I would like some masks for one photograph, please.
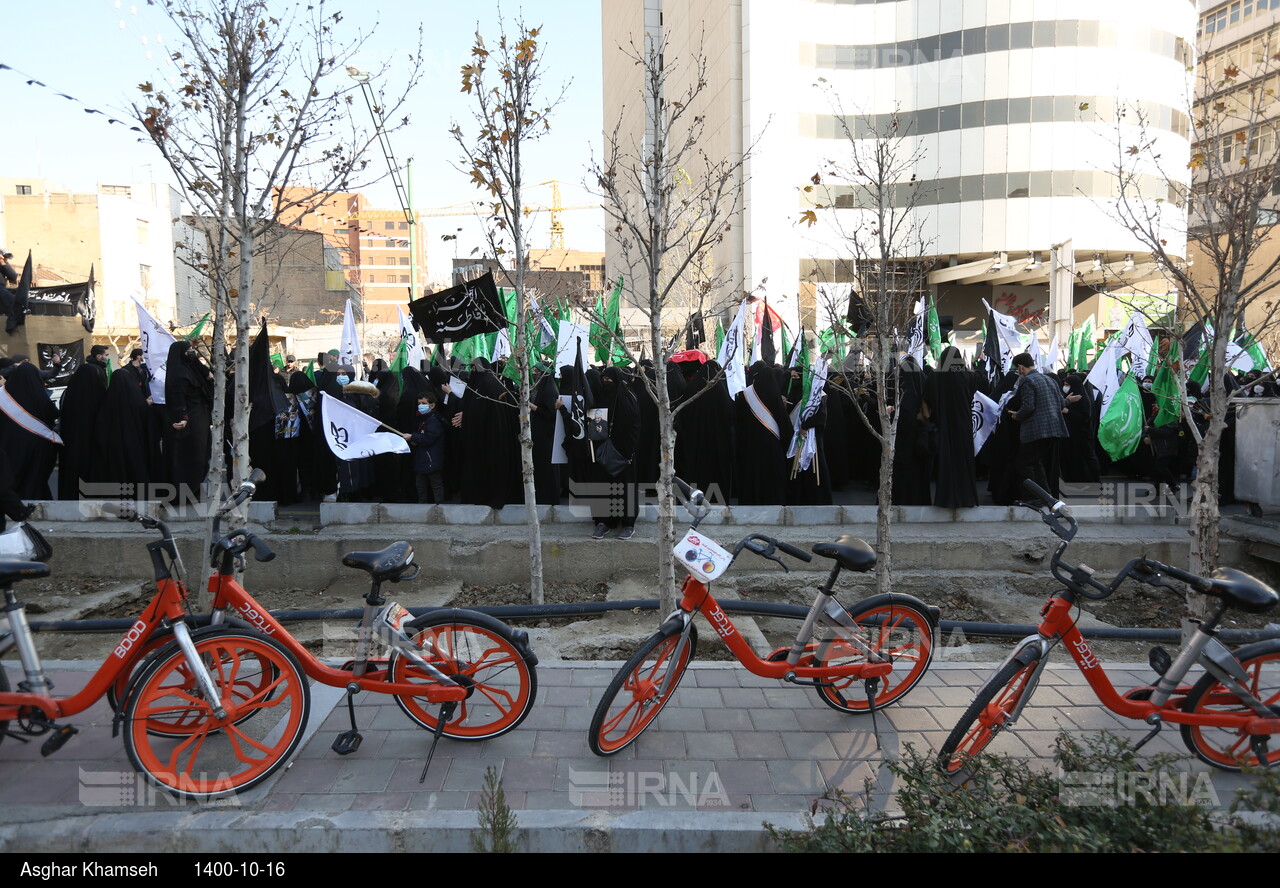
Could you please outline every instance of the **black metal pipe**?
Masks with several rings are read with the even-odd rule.
[[[633,610],[656,611],[659,605],[658,599],[622,601],[480,607],[470,608],[500,619],[511,620],[600,614],[614,611]],[[1177,629],[1155,629],[1100,627],[1081,630],[1086,638],[1097,640],[1115,640],[1156,643],[1179,643],[1182,633]],[[961,632],[968,636],[991,638],[1019,638],[1036,633],[1037,626],[941,620],[939,629],[945,633]],[[44,621],[30,623],[33,632],[120,632],[133,626],[133,619],[101,619],[95,620]],[[808,607],[764,602],[720,601],[722,608],[728,612],[751,616],[803,619],[808,611]],[[272,612],[272,616],[281,623],[327,620],[360,620],[363,609],[333,609],[329,610],[288,610]],[[1235,645],[1280,638],[1279,629],[1223,630],[1217,634],[1224,643]],[[408,608],[416,616],[430,612],[436,607]]]

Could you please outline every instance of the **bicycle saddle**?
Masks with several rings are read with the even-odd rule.
[[[817,544],[812,547],[813,553],[823,557],[833,558],[844,568],[858,572],[867,572],[875,566],[877,557],[870,545],[863,540],[846,534],[834,542]]]
[[[371,574],[373,579],[380,582],[397,578],[413,565],[413,550],[408,542],[398,541],[379,551],[373,552],[351,552],[343,556],[342,565],[363,570]]]
[[[1219,598],[1232,607],[1248,613],[1262,613],[1276,606],[1280,599],[1280,594],[1261,581],[1241,571],[1231,568],[1219,568],[1210,575],[1211,587],[1205,594]]]
[[[31,561],[7,561],[0,563],[0,587],[7,587],[20,580],[44,578],[50,575],[50,569],[47,564]]]

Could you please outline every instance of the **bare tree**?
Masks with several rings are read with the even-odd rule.
[[[1243,45],[1237,58],[1206,52],[1196,70],[1194,98],[1189,97],[1191,154],[1181,147],[1183,136],[1160,129],[1142,108],[1127,108],[1117,135],[1115,168],[1118,193],[1113,212],[1150,253],[1162,277],[1179,296],[1178,325],[1207,324],[1214,332],[1204,393],[1209,399],[1209,422],[1199,442],[1196,475],[1191,487],[1191,571],[1203,575],[1217,567],[1219,556],[1219,459],[1231,398],[1224,381],[1232,362],[1227,356],[1233,331],[1244,326],[1249,312],[1248,333],[1260,338],[1275,334],[1278,313],[1273,291],[1280,282],[1280,241],[1275,241],[1277,173],[1280,168],[1280,136],[1276,122],[1277,47],[1263,40],[1260,46]],[[1178,254],[1185,241],[1187,256]],[[1193,185],[1188,194],[1188,168]],[[1171,142],[1180,150],[1166,150]]]
[[[320,206],[330,194],[374,181],[366,158],[376,136],[355,124],[350,108],[357,84],[343,73],[360,73],[348,64],[367,38],[361,34],[344,43],[336,36],[343,15],[327,9],[324,1],[283,7],[269,0],[164,0],[160,4],[179,34],[170,56],[177,69],[175,87],[145,82],[133,109],[179,181],[187,201],[201,217],[202,244],[188,245],[192,260],[206,278],[213,311],[213,359],[215,386],[210,486],[216,490],[224,475],[222,437],[225,397],[224,348],[228,319],[234,329],[233,476],[237,482],[248,476],[248,358],[256,258],[287,229],[280,224],[282,218],[298,218]],[[420,74],[420,53],[409,56],[404,91],[392,98],[380,92],[382,116],[394,118]]]
[[[665,54],[663,43],[653,38],[618,49],[641,70],[642,84],[639,96],[646,134],[626,133],[621,119],[607,136],[603,159],[589,170],[598,187],[621,255],[626,302],[640,309],[648,321],[648,350],[655,364],[655,379],[640,375],[658,406],[660,456],[658,485],[659,589],[664,612],[673,606],[675,592],[673,479],[674,475],[675,415],[693,402],[687,401],[673,408],[668,390],[666,364],[685,325],[688,311],[704,317],[716,294],[741,290],[715,273],[708,255],[728,234],[742,205],[744,168],[751,148],[730,157],[712,157],[706,149],[707,60],[701,52],[686,61]],[[668,315],[679,296],[688,301],[674,323]]]
[[[839,324],[848,303],[864,312],[870,326],[857,345],[866,367],[871,398],[859,398],[851,386],[847,391],[860,417],[880,446],[879,486],[877,504],[876,564],[878,592],[891,591],[891,530],[893,469],[903,387],[923,384],[919,365],[899,360],[914,323],[918,323],[914,310],[916,302],[928,293],[927,276],[933,265],[920,207],[925,196],[916,182],[924,154],[893,117],[882,132],[870,117],[846,114],[833,97],[832,104],[849,152],[817,172],[803,189],[812,207],[801,212],[800,223],[826,230],[838,255],[847,266],[842,277],[853,281],[849,291],[823,287],[818,294],[829,316]]]
[[[544,602],[542,538],[536,500],[531,422],[532,363],[530,352],[525,280],[528,266],[523,197],[525,178],[524,153],[528,146],[549,131],[549,116],[564,94],[548,99],[543,94],[542,47],[539,42],[541,30],[518,19],[513,35],[508,35],[505,24],[500,24],[497,47],[490,51],[478,29],[469,64],[462,67],[462,91],[473,96],[476,132],[468,137],[456,123],[450,131],[462,152],[464,167],[477,187],[487,191],[493,203],[487,233],[492,254],[500,269],[514,280],[516,292],[515,340],[511,345],[519,379],[519,435],[522,481],[530,535],[531,599],[536,605]],[[511,244],[510,262],[505,261],[507,236]]]

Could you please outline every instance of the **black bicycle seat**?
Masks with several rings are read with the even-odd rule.
[[[1273,608],[1280,600],[1280,595],[1274,589],[1257,579],[1241,571],[1231,568],[1219,568],[1210,575],[1211,587],[1206,594],[1219,598],[1232,607],[1248,613],[1263,613]]]
[[[404,541],[398,541],[379,551],[373,552],[351,552],[343,556],[342,565],[363,570],[371,574],[373,579],[379,582],[397,578],[412,565],[414,553],[409,543]]]
[[[7,587],[18,581],[26,579],[38,579],[50,576],[50,569],[48,565],[43,563],[30,561],[6,561],[0,563],[0,587]]]
[[[823,557],[833,558],[844,568],[858,572],[867,572],[875,566],[877,559],[876,554],[869,544],[863,540],[846,534],[834,542],[817,544],[812,547],[813,553]]]

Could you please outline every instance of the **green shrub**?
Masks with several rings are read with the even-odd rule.
[[[491,766],[486,768],[483,788],[478,811],[478,830],[472,835],[471,844],[472,851],[482,853],[514,853],[516,849],[516,832],[518,824],[514,813],[507,803],[504,790],[497,769]]]
[[[905,760],[888,764],[897,781],[898,817],[876,811],[873,801],[879,789],[870,779],[859,796],[831,795],[824,797],[825,818],[803,831],[768,829],[781,850],[799,852],[1141,852],[1274,850],[1280,847],[1275,822],[1251,823],[1241,817],[1246,810],[1276,815],[1280,775],[1268,772],[1254,789],[1237,799],[1229,813],[1216,809],[1217,799],[1207,773],[1187,770],[1184,757],[1167,754],[1141,758],[1124,739],[1103,732],[1083,745],[1064,733],[1056,739],[1056,771],[1045,771],[1006,756],[980,755],[971,762],[963,778],[949,777],[938,771],[935,754],[918,752],[908,744]]]

